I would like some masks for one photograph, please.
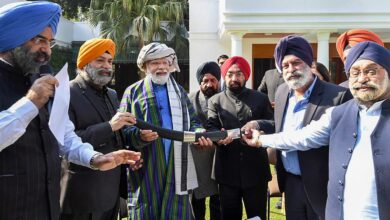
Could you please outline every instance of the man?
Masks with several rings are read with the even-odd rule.
[[[119,102],[115,91],[105,86],[113,79],[113,74],[112,65],[115,54],[115,43],[109,39],[95,39],[87,40],[80,48],[77,61],[77,70],[78,74],[76,78],[70,82],[70,88],[71,94],[69,114],[70,118],[75,125],[75,132],[85,141],[89,143],[97,150],[103,153],[107,153],[124,148],[124,139],[123,134],[120,129],[124,126],[135,122],[132,115],[127,112],[116,112],[119,106]],[[70,162],[67,172],[69,176],[62,190],[64,197],[62,208],[61,220],[78,220],[87,219],[116,220],[119,208],[119,192],[121,175],[121,168],[119,167],[106,172],[100,172],[86,168]]]
[[[49,115],[45,105],[53,94],[55,87],[59,82],[51,75],[43,76],[33,82],[29,79],[31,73],[38,73],[40,66],[47,63],[51,54],[50,46],[54,43],[53,39],[60,16],[61,10],[59,5],[47,2],[20,2],[0,7],[0,162],[0,219],[50,219],[55,220],[59,219],[60,171],[60,154],[73,163],[101,170],[109,170],[123,163],[132,163],[140,157],[139,153],[122,150],[103,155],[93,150],[91,144],[83,144],[78,136],[73,132],[74,126],[69,120],[63,125],[65,129],[64,145],[59,144],[50,130],[48,125]]]
[[[390,150],[387,146],[390,140],[388,133],[390,126],[390,85],[389,77],[390,69],[390,51],[375,43],[366,41],[352,47],[346,60],[345,70],[349,76],[349,87],[354,99],[336,107],[329,108],[320,119],[299,130],[271,135],[259,136],[259,131],[253,131],[252,138],[243,137],[246,142],[253,146],[264,146],[282,149],[289,149],[306,150],[323,146],[329,144],[329,171],[328,194],[326,209],[326,220],[341,219],[347,220],[362,219],[390,219],[390,212],[388,206],[390,199],[390,188],[388,184],[390,180],[389,165]]]
[[[267,94],[268,97],[272,105],[273,106],[274,106],[275,100],[275,94],[278,87],[280,85],[284,82],[282,74],[278,72],[279,71],[275,68],[276,69],[267,70],[265,73],[260,85],[259,86],[257,90],[266,94]]]
[[[223,219],[242,219],[242,199],[244,202],[246,211],[248,218],[258,216],[265,220],[267,184],[271,177],[268,162],[266,150],[254,150],[241,143],[239,139],[233,141],[228,137],[218,142],[219,145],[216,150],[215,167],[215,178],[219,185],[219,192],[221,201],[222,213]],[[272,119],[273,117],[271,105],[266,95],[254,90],[245,88],[245,84],[249,77],[251,72],[249,64],[243,57],[237,56],[227,59],[221,69],[222,76],[224,77],[227,89],[209,99],[208,108],[208,129],[215,130],[240,128],[246,123],[251,120],[264,119]]]
[[[292,131],[303,127],[308,124],[313,120],[318,120],[325,112],[327,108],[338,105],[352,98],[352,96],[346,88],[340,87],[320,80],[312,72],[311,67],[313,63],[313,53],[310,45],[304,38],[297,36],[291,35],[281,39],[276,46],[274,55],[277,65],[281,69],[285,83],[279,87],[276,93],[275,116],[275,128],[276,132],[285,131]],[[276,167],[279,187],[281,191],[285,193],[286,219],[305,219],[309,220],[322,219],[325,217],[326,193],[326,186],[328,179],[328,148],[320,148],[303,152],[293,151],[277,151],[277,162]]]
[[[192,219],[192,212],[188,192],[198,186],[195,168],[190,146],[186,143],[159,138],[156,132],[149,130],[143,130],[133,127],[125,130],[131,146],[143,153],[144,167],[138,171],[130,172],[130,219]],[[121,112],[130,111],[138,118],[158,126],[179,131],[204,131],[197,119],[193,108],[184,89],[176,83],[170,72],[180,71],[174,50],[161,43],[150,43],[142,48],[137,60],[138,68],[146,73],[146,77],[127,88],[121,102]],[[206,139],[202,137],[199,141],[202,147],[212,147],[211,139]]]
[[[205,212],[206,208],[205,205],[206,197],[210,197],[209,203],[210,217],[211,220],[221,220],[220,205],[217,182],[211,178],[215,151],[214,147],[209,149],[195,149],[192,151],[194,159],[196,171],[197,172],[199,187],[194,190],[192,201],[192,205],[195,217],[196,220],[200,219],[201,220],[205,219]],[[213,62],[205,62],[198,67],[196,74],[197,79],[201,89],[188,95],[192,104],[203,127],[207,127],[207,113],[208,109],[207,105],[210,98],[219,92],[219,81],[221,77],[221,70],[217,63]]]
[[[229,59],[229,56],[225,54],[220,55],[217,59],[217,62],[220,67],[222,66],[227,59]],[[220,81],[220,85],[221,91],[223,91],[227,88],[226,87],[223,77]]]
[[[345,63],[347,55],[348,55],[350,49],[355,45],[361,42],[367,41],[371,41],[376,43],[382,46],[384,46],[384,44],[380,37],[376,34],[375,33],[368,30],[362,29],[354,29],[347,31],[340,35],[337,40],[336,43],[336,48],[339,56],[342,60],[344,64]],[[348,80],[344,81],[338,85],[348,88]]]

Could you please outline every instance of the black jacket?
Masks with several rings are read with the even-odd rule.
[[[329,151],[328,147],[322,147],[317,149],[313,149],[306,151],[298,151],[298,157],[302,181],[309,200],[316,214],[324,218],[325,214],[325,209],[327,194],[328,170],[328,157]],[[329,83],[317,79],[316,83],[310,96],[308,105],[306,109],[303,121],[303,126],[305,126],[313,120],[318,120],[325,112],[330,107],[344,103],[353,97],[352,96],[349,91],[345,88]],[[282,84],[278,89],[276,93],[275,112],[275,128],[276,132],[280,132],[283,125],[282,123],[284,115],[288,102],[289,88],[286,84]],[[278,150],[277,157],[277,163],[276,167],[279,187],[284,192],[285,184],[285,177],[286,173],[281,158],[281,152]]]
[[[25,132],[17,141],[0,152],[0,219],[14,220],[19,219],[45,219],[58,220],[60,207],[59,203],[60,183],[60,164],[59,149],[57,141],[51,132],[48,127],[49,114],[45,108],[41,108],[38,115],[28,125]],[[30,80],[19,70],[1,61],[0,62],[0,111],[4,111],[24,96],[31,86]]]
[[[112,130],[109,121],[116,112],[119,104],[115,91],[106,87],[103,91],[98,91],[90,86],[78,75],[74,80],[70,82],[70,101],[69,114],[70,120],[74,123],[76,134],[81,137],[82,141],[90,143],[95,150],[105,154],[120,149],[115,133]],[[87,213],[112,209],[116,203],[119,196],[120,176],[120,167],[105,172],[97,171],[71,163],[69,165],[69,177],[65,188],[60,189],[65,192],[62,210],[63,213]],[[107,104],[112,106],[111,112],[108,108]],[[122,142],[122,134],[117,133],[121,139]]]
[[[226,146],[218,146],[216,151],[215,170],[215,175],[217,182],[227,185],[244,188],[252,187],[257,184],[263,184],[271,179],[267,155],[265,149],[258,149],[247,146],[237,138],[230,144]],[[220,93],[215,95],[209,99],[208,108],[208,124],[207,128],[210,130],[219,130],[222,128],[229,129],[240,128],[248,122],[252,120],[265,119],[272,119],[273,117],[271,105],[266,95],[254,90],[245,88],[238,96],[234,94],[228,89]]]

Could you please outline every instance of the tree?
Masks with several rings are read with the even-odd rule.
[[[187,30],[184,24],[184,18],[188,8],[188,0],[115,0],[111,1],[101,0],[91,0],[90,9],[88,15],[89,21],[94,25],[100,25],[102,37],[113,39],[116,43],[120,54],[135,46],[140,48],[146,43],[153,41],[172,42],[175,49],[188,45],[188,41]]]
[[[90,4],[91,0],[49,0],[50,2],[54,2],[60,5],[62,9],[63,13],[61,14],[66,18],[72,20],[83,20],[83,18],[85,17],[79,16],[88,11]],[[39,0],[31,0],[34,1],[41,1]]]

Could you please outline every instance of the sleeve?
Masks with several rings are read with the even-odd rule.
[[[130,148],[130,149],[134,149],[138,150],[145,146],[150,144],[150,142],[146,142],[141,139],[140,134],[140,129],[135,126],[126,126],[123,130],[124,132],[126,143]],[[127,88],[124,93],[121,101],[119,110],[122,112],[130,112],[132,113],[138,118],[139,115],[143,115],[139,112],[132,112],[131,105],[132,107],[132,102],[130,94],[131,94],[131,89]]]
[[[203,132],[204,130],[199,119],[191,102],[188,96],[182,91],[182,93],[185,97],[186,102],[190,119],[190,129],[188,130],[198,132]]]
[[[213,98],[212,98],[208,100],[208,116],[207,125],[206,129],[210,131],[218,131],[222,128],[222,124],[221,124],[218,111],[217,104],[215,103]]]
[[[38,115],[39,111],[37,107],[36,107],[28,98],[24,97],[6,110],[0,112],[0,151],[1,151],[16,141],[24,134],[29,123]]]
[[[93,155],[100,153],[98,152],[93,150],[93,146],[88,143],[84,143],[82,142],[80,137],[75,134],[74,130],[74,126],[72,122],[68,119],[66,125],[66,130],[64,140],[64,146],[60,145],[60,154],[64,156],[65,159],[73,163],[84,166],[89,167],[90,167],[90,161]]]
[[[112,136],[114,134],[110,125],[108,121],[104,122],[103,122],[95,124],[89,126],[84,129],[79,129],[75,130],[75,133],[81,138],[83,142],[87,142],[94,146],[96,148],[103,145],[109,141]],[[69,112],[69,117],[76,127],[80,127],[78,126],[77,125],[77,115],[75,111],[71,106]]]
[[[264,94],[268,94],[266,82],[265,78],[266,80],[266,76],[265,73],[260,84],[258,88],[258,91],[264,93]]]
[[[270,135],[263,135],[260,137],[260,141],[264,147],[269,147],[287,151],[290,150],[299,150],[303,151],[321,147],[329,144],[330,130],[331,114],[334,108],[332,107],[327,109],[325,114],[317,121],[313,121],[305,127],[301,129],[293,131],[288,131]]]

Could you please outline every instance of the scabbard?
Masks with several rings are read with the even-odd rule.
[[[201,132],[178,131],[177,131],[164,128],[160,127],[144,121],[137,119],[137,123],[134,125],[140,129],[147,130],[151,130],[155,132],[157,132],[160,137],[178,141],[185,142],[195,142],[201,137],[210,138],[212,142],[213,141],[218,141],[222,139],[225,139],[228,135],[228,131],[223,131]]]

